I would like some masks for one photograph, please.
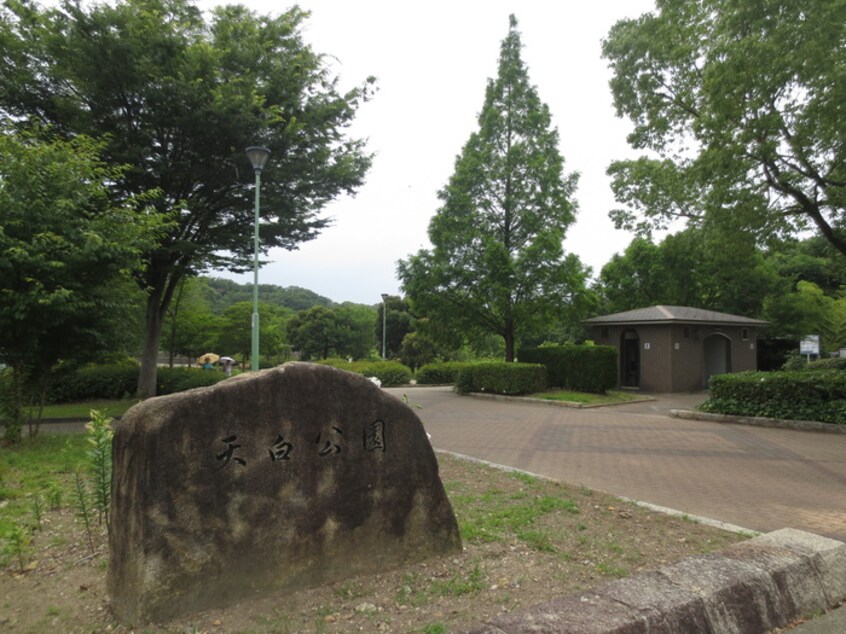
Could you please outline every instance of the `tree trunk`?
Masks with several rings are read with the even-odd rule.
[[[515,354],[515,342],[513,321],[509,321],[506,325],[504,336],[505,344],[505,361],[510,363],[514,362]]]
[[[20,362],[14,360],[11,364],[12,385],[11,390],[10,418],[6,420],[4,428],[4,440],[12,444],[16,444],[22,440],[22,416],[23,412],[22,381],[22,371]]]
[[[144,342],[139,375],[137,395],[141,399],[156,395],[157,371],[157,363],[163,323],[163,312],[161,308],[161,290],[152,289],[148,296],[146,313]]]

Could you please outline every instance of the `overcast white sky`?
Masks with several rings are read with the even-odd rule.
[[[601,40],[617,20],[653,10],[653,0],[519,0],[429,0],[420,3],[397,0],[301,0],[299,6],[312,12],[303,35],[316,51],[336,58],[332,65],[343,89],[357,85],[370,74],[378,79],[378,91],[372,101],[362,106],[350,135],[367,138],[369,150],[375,154],[373,165],[357,197],[337,200],[325,209],[335,222],[316,239],[302,245],[298,251],[273,250],[259,274],[260,283],[305,287],[336,302],[379,303],[381,293],[400,294],[395,262],[430,246],[427,225],[438,207],[437,193],[452,175],[455,158],[477,125],[487,80],[496,76],[500,44],[508,32],[508,14],[516,14],[524,48],[523,59],[541,98],[550,108],[567,170],[580,172],[577,223],[569,230],[564,249],[577,255],[597,273],[613,254],[624,250],[632,236],[615,229],[607,214],[615,205],[605,172],[611,160],[634,155],[624,141],[631,125],[615,116],[608,84],[610,72],[601,56]],[[261,13],[275,13],[293,4],[264,0],[247,0],[242,3]],[[249,283],[253,277],[214,273]]]

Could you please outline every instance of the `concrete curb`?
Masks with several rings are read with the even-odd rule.
[[[739,416],[684,410],[673,409],[669,411],[671,417],[692,420],[697,420],[711,422],[740,424],[744,425],[788,429],[829,433],[846,433],[846,425],[808,421]]]
[[[571,594],[521,612],[501,617],[464,632],[468,634],[526,634],[530,633],[615,634],[742,632],[746,634],[762,634],[809,614],[823,612],[836,606],[846,597],[846,543],[791,529],[782,529],[731,546],[719,552],[693,557],[635,576],[610,582],[585,593]]]
[[[490,394],[474,392],[462,395],[485,399],[517,402],[579,409],[583,409],[629,405],[635,403],[655,401],[655,397],[645,396],[641,396],[632,400],[609,403],[584,403],[533,398],[521,396],[515,396],[496,394]]]

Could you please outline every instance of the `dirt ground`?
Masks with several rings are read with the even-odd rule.
[[[698,524],[684,518],[665,516],[586,489],[510,473],[440,454],[441,476],[463,531],[464,550],[460,555],[425,562],[377,575],[360,576],[323,587],[242,602],[236,606],[186,616],[175,621],[133,629],[117,623],[110,613],[105,586],[108,552],[105,529],[97,529],[92,553],[85,531],[72,510],[62,509],[46,513],[24,559],[24,571],[14,558],[0,574],[0,632],[72,632],[227,633],[241,632],[306,633],[389,632],[436,634],[459,631],[504,612],[519,610],[569,592],[580,591],[616,577],[626,576],[697,553],[715,550],[746,537]]]

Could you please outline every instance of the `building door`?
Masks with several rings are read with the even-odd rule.
[[[704,374],[704,386],[707,387],[710,379],[713,375],[723,374],[731,372],[731,340],[723,334],[712,334],[705,338],[703,342]]]
[[[639,387],[640,381],[640,341],[638,333],[634,330],[627,330],[622,333],[620,349],[621,353],[620,368],[621,373],[620,382],[622,387]]]

